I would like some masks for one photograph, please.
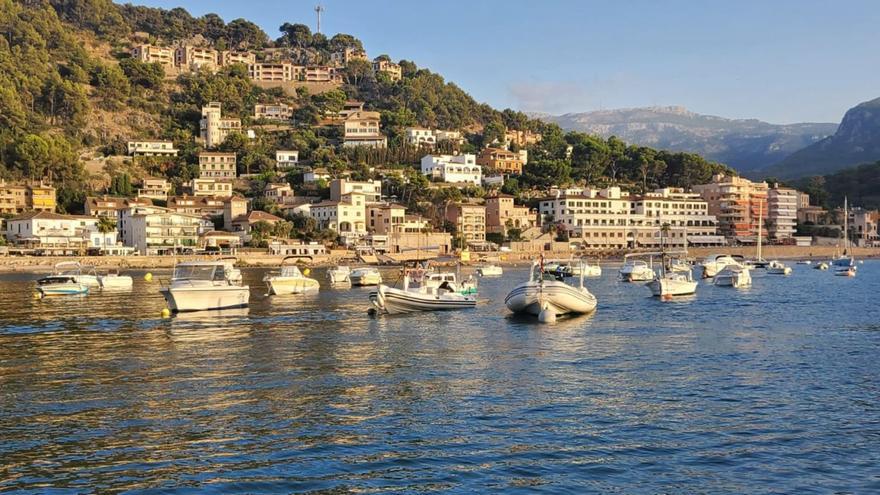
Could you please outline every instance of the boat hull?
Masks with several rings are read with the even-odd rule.
[[[478,274],[482,277],[486,277],[503,276],[503,269],[500,267],[482,267],[478,269]]]
[[[249,287],[230,286],[222,287],[200,288],[162,288],[161,292],[172,312],[200,311],[245,307],[249,304]]]
[[[350,271],[336,270],[328,270],[328,278],[332,284],[338,284],[349,283]]]
[[[476,298],[452,294],[437,295],[425,293],[421,293],[396,289],[383,285],[379,285],[378,290],[370,294],[370,298],[375,307],[386,314],[402,314],[429,311],[440,311],[467,309],[476,307]]]
[[[266,279],[267,287],[270,295],[282,295],[307,293],[319,291],[320,286],[319,282],[313,279],[304,277],[271,277]]]
[[[102,289],[128,289],[133,287],[133,281],[132,277],[128,276],[104,276],[99,279]]]
[[[515,313],[524,313],[538,316],[545,309],[552,309],[556,315],[573,314],[583,314],[595,312],[597,305],[597,299],[585,289],[581,289],[570,286],[562,282],[545,281],[542,289],[537,282],[532,281],[521,284],[513,289],[505,299],[505,303],[509,310]]]
[[[619,274],[621,280],[628,282],[648,281],[652,280],[655,276],[653,270],[649,269],[638,269],[631,271],[620,271]]]
[[[653,295],[657,297],[668,296],[682,296],[695,294],[698,283],[695,281],[677,280],[669,279],[656,279],[646,284],[651,291]]]
[[[714,280],[714,285],[724,287],[743,288],[750,287],[752,283],[751,277],[747,270],[743,270],[738,272],[732,272],[724,270],[717,274]]]
[[[42,296],[53,296],[76,295],[88,294],[89,289],[85,284],[77,283],[72,283],[70,284],[51,284],[51,286],[39,286],[37,289]]]
[[[357,286],[368,286],[377,285],[381,284],[382,280],[381,276],[378,274],[368,274],[366,275],[350,275],[349,279],[352,285]]]

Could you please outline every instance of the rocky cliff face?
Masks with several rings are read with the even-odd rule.
[[[838,125],[827,123],[808,123],[784,125],[776,125],[752,119],[738,120],[698,114],[679,106],[670,106],[596,111],[555,116],[547,115],[534,115],[543,120],[556,123],[565,129],[591,133],[606,137],[614,135],[630,143],[672,150],[696,152],[710,159],[727,164],[746,174],[757,171],[780,161],[793,152],[819,141],[834,132]]]
[[[859,104],[847,111],[836,133],[814,144],[794,153],[767,170],[768,174],[774,174],[782,178],[793,178],[814,175],[825,175],[851,166],[880,160],[880,98]]]

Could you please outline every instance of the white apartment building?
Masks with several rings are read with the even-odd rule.
[[[124,225],[122,231],[124,245],[133,247],[140,255],[153,255],[180,251],[187,248],[193,249],[198,245],[200,236],[213,229],[213,223],[196,215],[173,212],[165,208],[155,207],[139,207],[124,210],[119,224]]]
[[[452,141],[458,144],[462,143],[463,139],[459,131],[438,130],[423,128],[413,128],[406,129],[405,134],[405,139],[408,144],[415,146],[433,147],[438,143],[442,141]]]
[[[447,155],[426,155],[421,160],[421,172],[433,180],[451,183],[469,183],[477,186],[481,185],[482,177],[482,168],[476,162],[476,156],[472,154],[462,154],[457,156]]]
[[[128,155],[155,156],[177,156],[178,152],[172,141],[162,140],[140,140],[136,141],[127,141]]]
[[[380,201],[382,184],[381,180],[357,181],[353,181],[346,179],[334,179],[329,183],[330,193],[330,199],[333,201],[341,201],[346,194],[362,194],[367,202],[376,202]]]
[[[277,167],[282,169],[287,168],[292,168],[297,166],[299,162],[298,157],[298,150],[276,150],[275,157]]]
[[[293,108],[289,105],[282,103],[270,103],[266,104],[256,104],[254,111],[254,120],[260,120],[289,121],[293,116]]]
[[[631,249],[660,247],[661,227],[665,224],[670,225],[665,241],[668,246],[683,248],[687,245],[720,245],[724,240],[716,234],[716,218],[708,213],[708,205],[698,195],[684,192],[679,189],[663,189],[641,196],[632,196],[615,186],[603,189],[573,189],[571,194],[561,194],[540,200],[539,210],[545,221],[554,223],[558,229],[565,230],[571,238],[581,241],[589,249]]]
[[[779,240],[793,237],[796,233],[798,200],[798,192],[794,189],[779,187],[777,185],[767,190],[767,206],[769,210],[768,215],[767,228],[770,239]]]
[[[199,152],[199,166],[200,174],[199,178],[206,179],[234,179],[237,177],[236,166],[236,157],[235,153],[227,152]]]
[[[93,232],[99,234],[97,230],[98,217],[65,215],[42,211],[30,211],[6,221],[6,238],[9,243],[16,246],[27,247],[59,254],[73,254],[92,247],[101,247],[106,243],[102,240],[99,245],[91,245],[92,238],[102,239],[106,237],[112,238],[111,245],[115,245],[116,232],[108,233],[107,236],[92,235]]]
[[[219,146],[231,132],[241,132],[241,123],[240,119],[234,118],[226,118],[222,117],[221,104],[218,102],[211,102],[202,108],[202,118],[200,121],[200,138],[204,142],[206,147],[210,149]]]
[[[194,178],[188,183],[192,196],[209,196],[223,198],[227,198],[233,195],[232,183],[229,181],[217,180],[213,178]]]

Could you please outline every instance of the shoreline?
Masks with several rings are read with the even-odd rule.
[[[56,263],[67,261],[78,261],[84,265],[94,266],[99,272],[111,268],[143,270],[169,270],[178,262],[216,259],[220,256],[72,256],[66,257],[6,256],[0,257],[0,273],[50,271]],[[829,260],[840,252],[835,246],[766,246],[762,252],[764,259],[795,260]],[[471,252],[471,262],[461,263],[465,266],[474,266],[482,264],[478,259],[484,256],[492,263],[507,266],[521,265],[537,258],[542,253],[520,252],[503,252],[481,253]],[[237,266],[244,268],[261,267],[268,268],[279,267],[285,256],[262,254],[244,253],[238,256]],[[730,247],[726,248],[696,248],[689,250],[689,257],[698,261],[712,254],[723,253],[742,255],[747,258],[753,258],[756,253],[754,247]],[[340,264],[352,266],[367,266],[368,264],[354,261],[350,258],[327,255],[306,263],[308,267],[319,268]],[[880,259],[880,248],[851,248],[852,255],[862,259]],[[617,263],[623,261],[623,253],[586,255],[587,259],[598,260],[600,264]],[[568,259],[572,257],[571,252],[545,252],[545,259]],[[456,265],[456,257],[437,258],[435,263],[441,266]]]

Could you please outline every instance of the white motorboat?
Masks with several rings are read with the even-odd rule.
[[[539,316],[540,321],[554,321],[558,315],[593,313],[596,309],[598,300],[583,285],[583,276],[580,277],[580,287],[575,287],[557,279],[551,275],[543,273],[540,260],[533,263],[528,281],[517,286],[506,296],[505,303],[508,308],[515,313],[525,313]]]
[[[93,266],[82,265],[76,261],[70,261],[57,263],[54,268],[53,275],[66,276],[73,277],[76,282],[89,287],[99,287],[100,283],[99,278]]]
[[[824,271],[829,269],[829,267],[828,263],[824,262],[820,262],[813,267],[815,269]]]
[[[89,286],[77,281],[75,277],[67,275],[54,275],[54,274],[39,279],[37,282],[38,285],[37,290],[40,297],[60,295],[72,295],[87,294],[89,291]]]
[[[856,266],[848,266],[850,267],[839,268],[839,267],[835,269],[834,274],[835,276],[839,276],[856,277]]]
[[[792,269],[781,262],[776,260],[768,262],[767,270],[767,274],[772,275],[789,275],[792,273]]]
[[[739,288],[746,288],[751,286],[752,280],[748,267],[738,264],[727,265],[714,276],[714,285],[719,286]]]
[[[382,283],[382,278],[380,272],[375,267],[364,267],[360,268],[356,268],[350,272],[349,279],[352,285],[359,286],[363,286],[378,285]]]
[[[102,289],[129,289],[133,287],[133,280],[131,276],[120,274],[119,269],[110,269],[107,274],[100,276],[99,279],[100,285]]]
[[[811,265],[813,261],[809,260],[800,260],[796,262],[796,264],[803,265]]]
[[[655,275],[653,268],[653,253],[642,254],[642,253],[625,254],[623,266],[618,270],[619,276],[622,281],[632,282],[641,281],[649,281],[654,279]],[[650,256],[649,262],[635,258],[641,256]]]
[[[320,285],[318,281],[312,278],[305,276],[296,265],[291,264],[285,265],[285,261],[292,258],[300,259],[298,257],[286,257],[282,260],[280,272],[270,273],[263,277],[263,281],[267,284],[268,294],[273,295],[298,294],[315,292],[319,291]]]
[[[662,274],[645,285],[651,290],[653,295],[661,298],[666,297],[690,295],[695,294],[698,282],[694,280],[690,272],[670,271]]]
[[[332,268],[327,271],[327,276],[331,284],[343,284],[350,283],[349,277],[351,273],[351,269],[347,266],[340,265]]]
[[[725,254],[714,254],[705,258],[701,265],[703,269],[703,278],[710,278],[715,276],[726,267],[731,265],[736,266],[741,266],[742,257]]]
[[[584,277],[592,278],[601,277],[602,273],[602,269],[598,262],[599,261],[591,262],[586,259],[581,259],[580,262],[570,262],[565,265],[565,272],[566,276],[579,277],[582,273]]]
[[[454,274],[427,274],[421,269],[411,270],[407,269],[404,273],[403,288],[398,289],[380,283],[375,292],[371,292],[370,297],[371,302],[377,311],[384,314],[398,314],[429,311],[455,310],[472,308],[476,306],[477,298],[476,293],[462,294],[459,288],[455,285]],[[453,279],[449,281],[445,275],[452,275]],[[430,275],[439,275],[431,279]]]
[[[488,277],[503,276],[503,270],[501,266],[493,264],[486,264],[477,268],[477,274],[481,277]]]
[[[176,265],[169,286],[160,290],[168,305],[170,310],[176,312],[210,310],[243,307],[247,306],[249,302],[250,288],[230,279],[230,273],[224,260],[212,261],[181,262]]]
[[[435,272],[429,271],[427,272],[422,272],[421,279],[419,282],[432,289],[436,289],[445,287],[455,292],[466,295],[477,293],[477,282],[471,277],[459,283],[455,273],[447,272]],[[419,274],[418,270],[409,272]]]

